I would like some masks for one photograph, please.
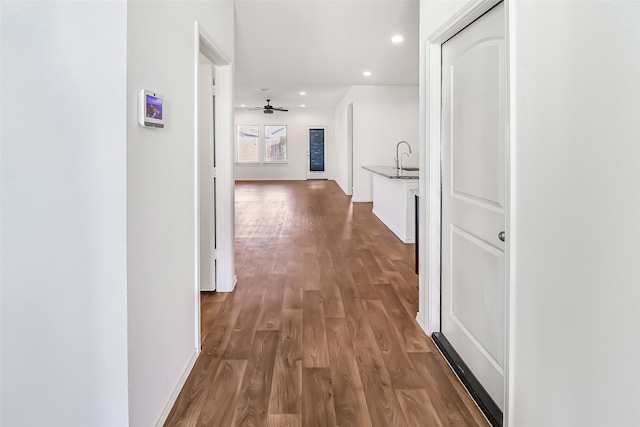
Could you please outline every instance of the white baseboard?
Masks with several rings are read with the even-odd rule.
[[[370,198],[361,198],[352,196],[352,202],[355,203],[371,203],[373,200]]]
[[[194,349],[194,352],[178,383],[164,409],[157,423],[156,422],[156,427],[162,427],[166,421],[171,410],[176,402],[177,398],[194,366],[199,354],[198,349]]]
[[[406,235],[400,230],[393,226],[390,221],[386,220],[383,216],[378,213],[375,208],[372,209],[372,213],[378,217],[403,243],[415,243],[415,239],[408,239]]]

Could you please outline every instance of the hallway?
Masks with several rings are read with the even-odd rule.
[[[166,422],[165,426],[302,426],[306,427],[427,426],[486,426],[486,422],[432,343],[414,321],[418,305],[418,277],[414,272],[414,246],[401,243],[371,212],[371,203],[351,203],[334,181],[238,182],[236,186],[236,290],[231,294],[202,293],[202,351]]]

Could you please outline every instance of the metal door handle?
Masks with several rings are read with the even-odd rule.
[[[505,231],[501,231],[498,235],[499,240],[500,240],[504,242],[505,240]]]

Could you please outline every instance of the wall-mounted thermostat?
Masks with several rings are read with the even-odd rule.
[[[144,127],[154,127],[163,128],[165,122],[163,118],[163,96],[155,92],[144,89],[139,92],[139,107],[138,120],[140,125]]]

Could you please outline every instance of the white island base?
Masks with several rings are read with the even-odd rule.
[[[405,243],[415,243],[415,195],[419,190],[419,181],[415,179],[390,178],[374,172],[372,189],[373,195],[373,212],[399,239]]]

